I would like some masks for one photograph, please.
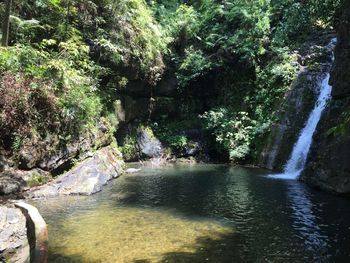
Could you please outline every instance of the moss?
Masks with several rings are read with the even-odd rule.
[[[147,126],[145,126],[141,125],[139,129],[139,130],[143,130],[144,131],[149,135],[152,140],[156,140],[157,139],[156,136],[155,136],[153,131],[151,127]]]
[[[33,187],[42,185],[48,183],[51,178],[51,177],[46,175],[42,175],[38,173],[34,172],[31,177],[29,181],[27,183],[29,187]]]
[[[122,148],[118,146],[116,139],[115,140],[115,137],[110,145],[113,151],[114,155],[118,157],[119,160],[123,160]]]
[[[137,134],[133,132],[133,133],[126,135],[126,137],[124,139],[123,144],[120,148],[122,153],[125,160],[134,160],[138,153],[137,146]]]

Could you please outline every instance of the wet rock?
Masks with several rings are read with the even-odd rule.
[[[350,95],[350,90],[349,86],[350,80],[350,12],[349,1],[344,1],[342,11],[342,15],[338,21],[337,30],[337,45],[335,51],[335,61],[333,69],[331,76],[331,83],[333,87],[332,94],[333,98],[344,98]]]
[[[95,193],[101,191],[103,186],[107,184],[108,181],[119,176],[124,170],[124,164],[119,154],[116,150],[109,146],[97,151],[92,157],[90,157],[83,161],[67,173],[60,176],[50,183],[49,184],[34,190],[27,195],[32,198],[41,197],[51,197],[59,195],[90,195]]]
[[[330,103],[330,107],[326,111],[319,124],[317,132],[314,136],[312,145],[310,149],[309,155],[304,172],[301,175],[301,179],[311,186],[334,192],[341,194],[350,194],[350,164],[349,160],[350,152],[350,131],[348,126],[342,130],[335,130],[334,133],[330,132],[332,128],[340,126],[344,121],[343,117],[343,112],[350,112],[350,98],[346,99],[334,100]]]
[[[318,95],[321,82],[329,71],[332,65],[332,52],[333,48],[329,44],[334,35],[330,34],[326,34],[323,36],[317,36],[316,40],[312,39],[300,49],[301,63],[299,73],[291,88],[286,94],[284,99],[280,105],[277,115],[279,120],[272,125],[270,133],[266,137],[261,140],[262,142],[257,151],[259,154],[257,164],[262,167],[282,171],[284,165],[290,156],[294,145],[300,132],[304,126],[310,113],[314,106]]]
[[[350,195],[350,164],[349,160],[350,152],[350,133],[349,124],[346,120],[350,110],[350,13],[350,8],[349,1],[344,1],[341,17],[339,19],[337,29],[337,43],[335,51],[335,60],[331,74],[332,96],[333,97],[323,115],[313,139],[313,143],[310,149],[309,155],[304,172],[301,175],[301,179],[311,186],[340,194]]]
[[[20,210],[12,206],[0,206],[0,262],[22,263],[26,262],[30,263],[30,248],[27,236],[26,219]]]
[[[177,164],[187,164],[192,165],[197,163],[197,160],[193,157],[192,156],[190,157],[185,158],[181,157],[183,158],[178,158],[176,161]]]
[[[184,148],[183,155],[186,156],[195,156],[199,154],[201,150],[201,146],[200,146],[199,142],[194,142],[190,141]]]

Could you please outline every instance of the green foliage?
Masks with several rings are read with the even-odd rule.
[[[164,3],[153,3],[152,7],[161,25],[161,29],[163,33],[165,42],[169,45],[180,46],[185,46],[190,39],[194,35],[198,29],[198,12],[191,6],[184,4],[180,4],[175,1],[167,1]],[[170,53],[167,54],[170,55]]]
[[[14,39],[17,43],[21,43],[25,44],[32,43],[38,41],[38,36],[44,34],[45,29],[46,28],[42,26],[38,20],[32,19],[28,20],[24,20],[18,17],[12,16],[11,19],[12,34]]]
[[[51,178],[49,176],[43,175],[37,174],[39,173],[34,173],[31,177],[29,181],[27,183],[29,187],[33,187],[42,185],[47,183]]]
[[[291,42],[298,42],[298,40],[303,39],[314,30],[318,28],[323,28],[331,27],[334,22],[335,15],[340,5],[341,0],[328,0],[294,1],[290,0],[286,1],[282,0],[275,0],[270,2],[273,12],[273,19],[276,26],[274,32],[274,37],[273,42],[277,45],[281,46],[286,45]]]
[[[36,131],[45,138],[49,133],[70,134],[95,125],[102,112],[102,105],[97,91],[98,85],[96,79],[101,69],[88,59],[88,48],[78,42],[61,42],[58,46],[58,52],[46,51],[48,45],[56,42],[47,40],[42,42],[39,49],[24,45],[18,45],[0,50],[0,70],[1,74],[0,93],[2,97],[0,101],[2,110],[0,126],[3,135],[17,133],[24,137],[31,137]]]
[[[160,27],[155,21],[148,5],[142,0],[126,0],[118,1],[106,0],[104,1],[88,1],[90,4],[75,5],[78,11],[77,16],[77,20],[84,35],[90,38],[99,49],[98,51],[100,59],[114,66],[132,66],[134,70],[139,71],[140,75],[153,84],[160,78],[164,67],[162,60],[161,53],[166,47],[166,42],[163,41]],[[91,23],[95,20],[98,23]]]
[[[285,93],[296,76],[298,65],[296,61],[296,56],[291,54],[285,49],[275,49],[275,55],[271,61],[262,67],[257,66],[255,74],[257,79],[254,82],[253,89],[249,89],[244,92],[240,92],[244,103],[237,105],[237,101],[225,108],[218,108],[205,113],[201,116],[205,121],[205,125],[207,129],[211,130],[217,142],[221,145],[222,149],[228,152],[231,159],[235,161],[244,159],[253,154],[255,148],[261,138],[268,130],[275,117],[274,113],[278,107]],[[241,112],[243,107],[245,111]]]
[[[23,138],[21,136],[17,135],[16,137],[16,134],[12,144],[11,149],[14,153],[18,153],[22,146],[23,142]]]
[[[345,112],[341,114],[339,124],[336,126],[331,128],[327,131],[327,135],[330,136],[335,136],[339,135],[343,136],[347,134],[348,134],[349,130],[350,120],[350,112]]]
[[[221,91],[224,97],[224,103],[218,100],[218,106],[203,115],[203,119],[206,120],[206,127],[212,131],[218,143],[229,152],[232,159],[244,159],[252,153],[262,135],[267,132],[275,117],[274,113],[278,107],[285,93],[297,75],[298,67],[297,56],[291,51],[298,42],[305,39],[301,32],[309,33],[318,29],[322,23],[323,28],[332,25],[332,20],[340,1],[309,1],[305,2],[293,1],[266,0],[250,2],[238,0],[215,1],[211,0],[203,0],[181,6],[180,1],[166,5],[163,1],[159,1],[158,20],[167,22],[166,31],[174,40],[181,39],[180,43],[175,41],[169,43],[172,50],[170,54],[171,60],[175,62],[177,76],[181,89],[185,89],[210,75],[216,74],[220,80],[220,76],[230,84],[223,84]],[[185,29],[185,34],[181,37],[180,30],[176,30],[180,24],[176,17],[169,18],[169,10],[176,14],[188,14],[180,19],[184,21],[191,21]],[[243,67],[246,77],[240,79],[239,72]],[[329,8],[330,12],[325,12],[320,7]],[[227,77],[228,73],[232,75],[231,79]],[[240,128],[234,128],[238,122]],[[240,115],[243,111],[248,115]],[[224,109],[217,108],[224,105]],[[181,12],[182,9],[190,12]],[[168,12],[163,9],[168,8]]]
[[[166,141],[171,148],[177,150],[181,150],[188,144],[188,140],[186,136],[182,135],[174,135],[166,138]]]
[[[189,143],[188,138],[181,133],[185,130],[192,129],[197,126],[199,127],[200,123],[195,119],[190,120],[179,120],[173,121],[163,120],[152,124],[151,127],[155,134],[165,146],[170,148],[170,150],[174,153],[182,151]]]
[[[193,1],[171,0],[35,0],[14,1],[11,23],[10,48],[0,48],[0,131],[3,136],[10,136],[14,151],[19,149],[21,144],[18,138],[24,139],[31,136],[47,137],[51,134],[59,134],[65,141],[95,126],[103,116],[113,132],[118,124],[115,114],[121,109],[121,105],[114,105],[120,93],[126,93],[133,80],[142,80],[149,86],[155,86],[162,77],[167,66],[176,76],[180,94],[195,97],[210,86],[203,85],[209,79],[220,81],[219,96],[215,102],[206,105],[207,112],[201,116],[207,128],[211,130],[219,145],[229,152],[232,160],[242,160],[251,154],[260,135],[268,130],[279,102],[295,77],[298,68],[297,59],[292,51],[307,35],[320,29],[331,28],[341,0],[314,0],[306,1],[284,0],[205,0]],[[162,141],[175,150],[181,149],[188,143],[186,137],[178,134],[186,125],[178,121],[168,123],[160,123],[154,129]],[[129,136],[123,149],[124,156],[135,155],[135,136]],[[191,104],[185,105],[187,99],[181,98],[180,108],[191,108]],[[4,5],[0,3],[0,15]]]
[[[204,119],[207,128],[211,130],[217,141],[223,148],[229,152],[230,158],[235,161],[244,159],[250,152],[250,145],[252,141],[256,127],[256,122],[252,120],[249,116],[247,112],[242,112],[234,113],[234,115],[228,110],[224,108],[221,108],[204,113],[201,117]]]
[[[184,87],[188,86],[191,81],[202,76],[203,76],[210,70],[211,66],[211,62],[204,56],[202,51],[200,50],[195,50],[192,45],[189,48],[185,50],[185,56],[180,65],[179,68],[177,75],[179,82],[180,87]]]
[[[213,1],[205,0],[201,7],[202,12],[205,14],[204,18],[201,24],[201,31],[202,37],[207,48],[219,48],[226,52],[240,55],[242,59],[252,60],[259,54],[263,54],[265,50],[264,45],[265,38],[267,38],[270,31],[269,8],[269,1],[262,0],[252,4],[245,1],[224,1],[220,4]]]
[[[280,100],[290,86],[293,80],[296,78],[298,69],[297,56],[289,52],[288,49],[275,49],[275,55],[268,64],[262,67],[258,66],[256,69],[256,76],[254,92],[245,97],[245,102],[249,105],[250,109],[253,114],[255,119],[262,123],[267,122],[274,116],[271,113],[278,107]]]
[[[132,133],[127,135],[124,140],[124,143],[120,150],[125,160],[131,160],[136,156],[137,156],[138,151],[137,150],[137,137],[136,133]]]

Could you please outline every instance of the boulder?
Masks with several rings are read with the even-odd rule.
[[[22,177],[21,177],[13,171],[5,171],[0,173],[0,195],[4,195],[15,194],[20,192],[24,190],[26,186],[26,183]]]
[[[206,133],[203,129],[191,129],[189,130],[185,130],[180,133],[182,135],[186,137],[187,141],[186,145],[183,146],[181,151],[176,155],[179,157],[195,157],[204,161],[207,161],[209,157],[207,156],[209,151],[208,149],[207,140],[208,142],[208,137]]]
[[[161,157],[165,151],[162,144],[158,138],[154,134],[151,128],[136,122],[124,126],[118,130],[118,143],[122,148],[123,157],[127,161],[135,161]]]
[[[0,262],[22,263],[26,262],[30,263],[30,247],[29,242],[27,237],[26,218],[19,209],[12,206],[0,206]]]
[[[128,168],[126,171],[126,173],[130,174],[139,173],[137,172],[141,171],[141,168]]]
[[[101,191],[103,186],[107,184],[110,180],[119,176],[124,170],[124,163],[121,159],[120,153],[108,146],[97,151],[93,156],[88,158],[80,163],[68,172],[60,176],[47,185],[40,187],[29,192],[28,196],[32,198],[43,197],[51,197],[59,195],[90,195],[95,193]]]
[[[11,169],[5,171],[0,173],[0,195],[8,195],[21,193],[22,191],[26,190],[31,187],[43,184],[51,179],[50,173],[40,169],[24,170],[20,170],[11,168]]]
[[[148,129],[140,129],[138,133],[137,142],[141,156],[142,157],[150,158],[154,158],[162,156],[163,152],[163,148],[161,143],[153,134],[153,132]]]

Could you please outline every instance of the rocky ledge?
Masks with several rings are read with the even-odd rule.
[[[27,236],[26,219],[20,210],[16,208],[12,205],[6,206],[0,206],[0,262],[5,262],[11,259],[11,262],[29,262],[30,254],[30,248]]]
[[[32,189],[26,193],[26,197],[33,198],[52,197],[60,195],[90,195],[95,193],[101,191],[103,186],[107,184],[111,180],[116,178],[124,172],[124,163],[119,152],[110,146],[109,146],[95,152],[92,157],[90,157],[83,161],[66,173],[58,177],[51,182],[43,186]]]
[[[36,208],[28,204],[21,202],[13,204],[0,205],[0,262],[25,263],[34,262],[43,263],[47,262],[48,250],[48,232],[46,224]]]

